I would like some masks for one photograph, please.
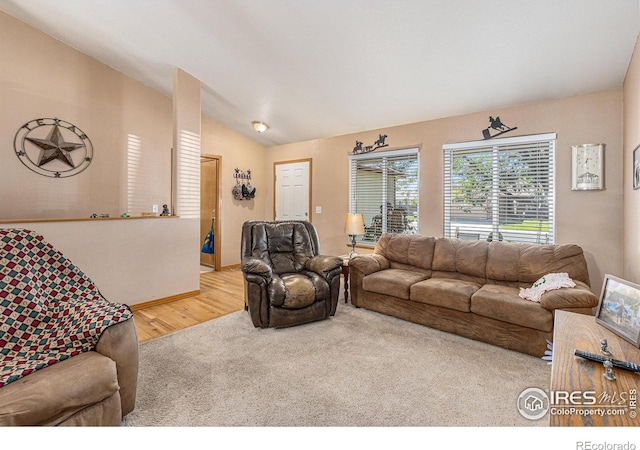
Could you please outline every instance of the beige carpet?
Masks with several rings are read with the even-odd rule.
[[[137,407],[122,423],[128,426],[493,426],[546,426],[549,418],[533,422],[522,418],[516,408],[517,397],[526,387],[548,388],[550,380],[550,366],[540,359],[439,331],[341,303],[335,316],[328,320],[285,329],[254,329],[246,312],[238,312],[140,345],[140,372]]]

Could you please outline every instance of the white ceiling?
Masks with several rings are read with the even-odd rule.
[[[149,86],[171,95],[174,65],[203,81],[202,111],[215,120],[267,146],[333,136],[619,87],[623,82],[640,27],[640,1],[634,0],[171,0],[0,0],[0,9]],[[251,120],[265,120],[272,128],[260,136],[251,128]]]

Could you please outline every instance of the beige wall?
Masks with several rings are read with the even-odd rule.
[[[623,174],[624,188],[624,278],[640,285],[640,190],[633,190],[633,151],[640,143],[640,35],[639,37],[626,76],[624,84],[624,170]]]
[[[170,203],[172,128],[172,100],[155,91],[5,14],[0,11],[0,140],[2,151],[0,169],[0,219],[19,219],[81,217],[104,213],[114,217],[126,212],[132,215],[140,215],[144,211],[151,211],[152,204]],[[56,179],[37,174],[23,165],[13,151],[13,138],[22,125],[34,119],[56,117],[76,125],[87,134],[94,148],[94,158],[86,170],[72,177]]]
[[[195,269],[192,262],[199,249],[193,249],[193,236],[199,233],[197,221],[174,218],[152,218],[144,219],[81,221],[59,222],[17,223],[9,225],[0,225],[1,228],[25,228],[38,232],[92,279],[107,300],[131,305],[199,290],[199,272],[197,259]]]
[[[0,147],[4,150],[0,155],[0,219],[14,219],[88,217],[94,213],[105,213],[114,218],[125,212],[135,216],[151,210],[152,204],[171,204],[172,99],[161,94],[5,14],[0,12]],[[197,221],[180,218],[165,219],[128,219],[97,221],[36,222],[4,224],[0,226],[28,228],[40,233],[91,277],[108,299],[133,304],[172,296],[199,289],[198,240]],[[64,179],[46,178],[27,169],[18,159],[13,150],[13,139],[18,128],[28,121],[44,117],[57,117],[77,125],[90,137],[94,148],[94,160],[83,173]]]
[[[337,254],[346,253],[347,238],[343,232],[343,218],[349,207],[349,169],[348,156],[358,139],[366,145],[373,144],[380,133],[387,134],[388,149],[420,146],[420,234],[443,236],[443,144],[483,139],[481,130],[489,125],[488,116],[500,116],[503,122],[518,129],[504,136],[511,136],[557,132],[556,164],[557,188],[556,204],[557,225],[556,242],[561,243],[577,243],[585,250],[593,288],[599,291],[604,273],[621,274],[622,270],[622,122],[622,88],[573,97],[417,123],[343,136],[279,146],[270,148],[267,157],[267,165],[272,166],[273,162],[305,158],[313,158],[312,221],[319,230],[322,252]],[[606,143],[605,190],[588,192],[571,191],[571,145],[586,143]],[[273,187],[269,186],[267,212],[273,209]],[[314,214],[316,205],[322,207],[322,214]]]
[[[221,264],[223,268],[239,264],[240,260],[241,225],[246,221],[266,218],[267,193],[271,180],[271,172],[266,169],[266,156],[267,150],[259,144],[234,131],[228,129],[209,117],[202,116],[202,154],[221,155],[220,179],[221,177],[220,214]],[[251,183],[256,189],[255,199],[250,200],[233,200],[232,190],[237,181],[233,176],[235,168],[246,171],[250,169],[252,173]]]
[[[186,74],[179,74],[187,83],[183,100],[176,108],[177,119],[174,124],[173,99],[159,93],[5,14],[0,11],[0,148],[5,149],[0,154],[0,220],[13,219],[76,217],[86,218],[93,213],[108,213],[113,217],[125,212],[135,216],[154,205],[171,204],[171,151],[175,126],[178,143],[181,136],[192,137],[200,132],[199,83]],[[197,218],[182,217],[167,219],[137,219],[101,221],[21,222],[0,224],[3,228],[19,227],[31,229],[42,234],[93,279],[107,298],[133,304],[164,298],[199,289],[199,227]],[[263,218],[265,184],[263,147],[203,117],[201,135],[202,152],[222,155],[223,196],[222,248],[223,266],[239,263],[240,228],[244,219]],[[83,173],[66,179],[48,179],[29,170],[18,160],[13,150],[13,139],[18,128],[28,121],[43,117],[56,117],[74,123],[89,135],[94,147],[94,161]],[[232,171],[235,166],[254,169],[257,193],[255,201],[237,204],[231,201]],[[193,145],[188,139],[180,144]]]

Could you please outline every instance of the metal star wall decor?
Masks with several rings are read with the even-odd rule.
[[[17,156],[24,165],[31,170],[41,175],[56,178],[62,178],[76,175],[86,169],[93,159],[93,148],[90,140],[84,132],[71,123],[55,118],[41,118],[25,123],[18,131],[14,139],[14,148]]]

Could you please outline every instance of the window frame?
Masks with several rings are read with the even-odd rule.
[[[443,144],[443,237],[456,237],[454,222],[451,211],[455,208],[452,204],[454,187],[453,178],[452,158],[456,153],[461,154],[473,155],[476,150],[478,155],[483,153],[492,154],[491,166],[492,178],[491,194],[493,210],[498,212],[491,212],[491,228],[487,237],[473,229],[474,237],[465,236],[461,238],[482,239],[493,240],[494,233],[498,235],[498,239],[502,239],[502,234],[500,230],[500,216],[503,212],[503,207],[498,200],[500,176],[498,178],[500,163],[500,152],[515,151],[514,147],[522,147],[540,145],[547,145],[548,153],[548,173],[546,178],[548,185],[548,193],[545,197],[548,202],[548,231],[544,231],[545,239],[541,239],[542,233],[538,231],[535,241],[539,243],[555,243],[557,220],[555,209],[557,188],[556,183],[556,175],[555,150],[557,138],[557,133],[546,133],[542,134],[448,144]],[[512,233],[510,240],[521,242],[530,242],[534,239],[529,240],[525,239],[527,232],[517,231]]]
[[[420,163],[420,146],[413,146],[404,148],[381,151],[376,151],[349,155],[349,213],[359,213],[356,208],[357,204],[357,191],[353,190],[357,187],[357,179],[354,179],[354,172],[358,168],[354,168],[354,164],[361,161],[394,158],[405,156],[414,156],[417,164],[416,177],[417,177],[416,186],[416,222],[415,233],[419,233],[419,228],[420,222],[419,218],[420,202],[420,174],[421,170]],[[388,176],[387,166],[385,163],[385,168],[381,180],[381,189],[384,196],[381,200],[383,206],[389,201],[386,188]],[[379,238],[375,240],[364,240],[364,236],[357,236],[357,244],[366,247],[375,247]],[[386,232],[387,228],[387,214],[381,214],[382,218],[382,233]],[[365,221],[365,227],[368,225]]]

